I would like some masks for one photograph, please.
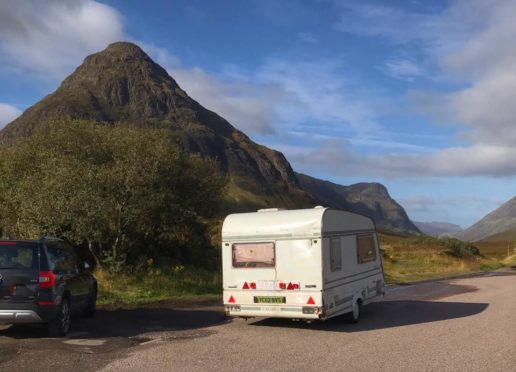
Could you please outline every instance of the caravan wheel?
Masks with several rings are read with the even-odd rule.
[[[361,302],[362,301],[358,300],[354,302],[352,306],[352,310],[349,314],[348,312],[348,321],[351,323],[357,323],[359,320],[361,309]]]

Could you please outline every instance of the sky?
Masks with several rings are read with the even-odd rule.
[[[360,182],[381,182],[405,209],[412,220],[449,222],[468,227],[504,202],[516,195],[516,46],[513,40],[516,33],[516,2],[512,0],[311,0],[180,0],[158,1],[116,0],[0,0],[0,128],[58,87],[60,82],[76,68],[88,54],[104,49],[111,42],[125,40],[137,43],[157,62],[162,65],[187,93],[206,107],[218,113],[257,142],[283,152],[296,171],[344,185]]]

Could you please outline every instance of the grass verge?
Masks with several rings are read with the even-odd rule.
[[[467,254],[462,257],[458,257],[451,254],[449,242],[429,237],[410,238],[394,234],[388,234],[380,233],[380,238],[385,276],[388,284],[399,284],[431,279],[444,278],[464,274],[495,270],[505,265],[510,266],[516,264],[516,255],[503,260],[499,251],[488,250],[480,248],[481,255]],[[99,297],[98,302],[100,306],[125,306],[158,301],[200,299],[219,298],[222,292],[222,274],[218,272],[186,267],[180,265],[168,268],[158,268],[150,267],[146,270],[135,273],[119,273],[115,274],[105,270],[96,270],[95,275],[99,284]]]
[[[449,248],[450,244],[445,240],[427,237],[409,238],[380,234],[380,238],[383,255],[383,262],[386,280],[390,284],[399,284],[431,279],[444,278],[457,275],[496,270],[504,265],[496,258],[481,255],[467,254],[461,257],[452,255]]]
[[[176,299],[183,299],[191,297],[218,295],[222,292],[222,277],[220,273],[200,269],[188,268],[180,265],[169,269],[153,268],[142,272],[130,274],[126,273],[111,273],[106,270],[96,270],[95,275],[98,281],[99,291],[98,304],[102,306],[111,305],[126,305]]]

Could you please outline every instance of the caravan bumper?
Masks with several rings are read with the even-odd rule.
[[[325,318],[324,306],[322,304],[321,292],[303,292],[287,293],[283,292],[279,293],[273,292],[260,293],[254,292],[250,293],[233,291],[229,292],[225,290],[224,297],[224,302],[225,312],[227,316],[248,318],[255,317],[269,317],[282,318],[305,319],[321,319]],[[269,297],[273,298],[278,297],[284,298],[284,303],[256,303],[256,297]]]

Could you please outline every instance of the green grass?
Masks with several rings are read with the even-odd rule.
[[[482,256],[467,255],[462,258],[455,257],[447,253],[449,246],[445,241],[429,237],[408,237],[400,235],[379,233],[380,241],[383,254],[383,262],[386,279],[389,284],[414,282],[423,280],[441,278],[470,273],[495,270],[505,265],[509,266],[516,265],[516,255],[506,259],[507,251],[503,251],[499,248],[488,250],[483,246],[479,246]],[[222,291],[222,276],[220,272],[213,272],[206,270],[185,267],[180,265],[167,268],[155,268],[150,261],[148,269],[133,273],[114,274],[104,270],[97,270],[95,274],[99,284],[99,306],[124,306],[150,302],[194,298],[219,297]]]
[[[94,273],[98,281],[99,289],[98,305],[124,305],[184,298],[211,295],[219,295],[222,291],[222,278],[220,273],[205,270],[189,268],[180,265],[168,269],[152,268],[138,273],[128,274],[114,274],[104,270],[98,270]]]
[[[380,240],[383,253],[383,262],[386,279],[389,284],[414,282],[423,280],[441,278],[470,273],[494,270],[504,265],[496,258],[491,257],[473,256],[455,257],[449,254],[449,244],[445,241],[430,237],[424,237],[408,238],[400,236],[380,234]]]

